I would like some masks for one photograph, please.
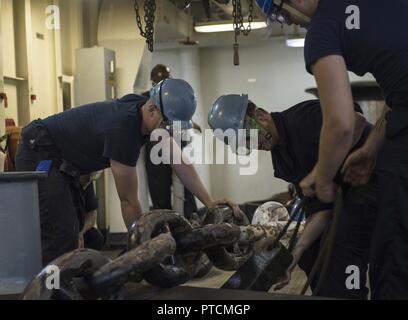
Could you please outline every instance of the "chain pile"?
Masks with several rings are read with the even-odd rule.
[[[66,299],[70,300],[85,299],[112,299],[120,293],[126,283],[145,280],[152,285],[163,288],[173,287],[185,283],[204,271],[208,272],[213,265],[219,269],[229,271],[236,271],[256,253],[265,250],[271,240],[275,239],[277,231],[267,226],[251,225],[243,213],[236,218],[229,207],[219,207],[212,210],[208,210],[201,225],[195,228],[182,216],[172,210],[157,210],[144,214],[132,227],[128,234],[129,250],[112,261],[100,253],[89,249],[79,249],[65,254],[52,262],[56,266],[60,269],[61,279],[61,290],[47,289],[48,273],[44,271],[38,274],[28,286],[22,296],[23,299]],[[268,240],[268,244],[263,243]]]

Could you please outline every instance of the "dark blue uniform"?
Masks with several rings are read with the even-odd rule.
[[[114,160],[128,166],[135,167],[142,147],[146,142],[148,137],[142,135],[141,131],[142,117],[140,108],[146,103],[147,99],[142,96],[130,94],[120,99],[86,105],[46,118],[42,122],[48,130],[63,158],[71,163],[80,170],[83,175],[110,167],[110,160]]]
[[[307,70],[311,72],[311,66],[321,58],[331,55],[339,55],[344,57],[348,69],[361,76],[367,73],[372,73],[383,91],[385,100],[392,111],[387,114],[386,141],[377,161],[377,166],[380,196],[380,205],[376,228],[374,233],[370,263],[370,275],[372,298],[383,299],[408,298],[408,252],[406,244],[408,243],[408,78],[408,38],[407,34],[408,8],[408,1],[404,0],[385,1],[381,0],[320,0],[318,8],[312,19],[305,42],[305,58]],[[350,29],[347,19],[351,15],[345,12],[350,5],[358,6],[360,29]]]
[[[378,204],[376,184],[374,179],[365,186],[357,188],[350,187],[342,183],[340,175],[336,180],[343,190],[344,197],[342,210],[338,226],[335,243],[328,270],[318,295],[323,296],[350,299],[367,299],[368,291],[366,287],[366,275],[368,260],[369,247]],[[319,143],[322,124],[322,116],[320,102],[316,100],[309,100],[301,103],[285,111],[271,113],[279,135],[279,144],[271,150],[275,178],[279,178],[294,184],[299,189],[299,183],[312,171],[318,159]],[[323,237],[320,237],[304,254],[299,263],[300,267],[309,275],[321,248]],[[359,289],[351,290],[345,286],[347,277],[346,268],[351,265],[356,265],[360,270],[360,276]],[[333,205],[321,202],[316,198],[311,200],[305,208],[307,217],[317,212],[332,209]],[[371,125],[367,124],[360,139],[353,148],[354,150],[362,145],[370,132]],[[312,291],[317,283],[311,283]],[[356,110],[360,109],[356,104]]]
[[[135,95],[127,95],[121,99],[91,104],[73,109],[50,117],[46,119],[34,121],[22,130],[22,135],[16,158],[16,167],[18,171],[35,171],[39,163],[44,160],[52,160],[52,165],[49,169],[49,175],[47,179],[39,182],[39,197],[43,264],[47,264],[61,255],[78,247],[79,233],[84,223],[84,215],[90,208],[86,207],[86,195],[79,182],[81,175],[101,170],[109,167],[111,159],[129,166],[135,166],[141,149],[148,137],[142,135],[141,129],[142,121],[141,107],[145,104],[146,98]]]

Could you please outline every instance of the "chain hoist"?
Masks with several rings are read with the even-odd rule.
[[[240,34],[247,36],[251,33],[251,25],[253,20],[254,2],[253,0],[248,0],[249,4],[248,26],[245,27],[243,14],[242,13],[242,9],[241,0],[232,0],[233,10],[233,19],[234,33],[235,41],[233,46],[234,50],[234,65],[237,66],[240,64],[239,59],[239,47],[238,38]]]
[[[154,26],[156,7],[156,0],[145,0],[144,9],[144,14],[145,29],[143,27],[140,15],[139,8],[138,0],[134,0],[134,8],[136,15],[136,19],[137,25],[140,31],[140,35],[145,38],[150,52],[153,52],[154,40]]]

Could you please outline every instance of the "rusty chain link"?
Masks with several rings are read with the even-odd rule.
[[[140,15],[138,0],[134,0],[134,8],[136,15],[136,20],[141,36],[145,38],[150,52],[153,52],[154,44],[154,26],[156,7],[156,0],[146,0],[144,6],[144,18],[145,26],[144,30],[143,27]]]

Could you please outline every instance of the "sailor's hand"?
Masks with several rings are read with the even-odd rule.
[[[212,202],[211,207],[213,208],[220,205],[228,205],[233,211],[234,216],[238,218],[241,217],[242,217],[243,213],[237,204],[230,199],[226,197],[223,198]]]
[[[313,198],[315,195],[316,175],[316,166],[300,183],[299,185],[302,190],[303,195],[307,197]]]
[[[317,197],[321,201],[327,203],[333,203],[336,197],[336,193],[338,186],[333,182],[320,179],[318,178],[316,173],[317,171],[316,166],[310,174],[301,181],[299,185],[301,187],[303,195],[310,198]]]
[[[375,157],[370,155],[364,148],[360,148],[349,155],[344,164],[341,171],[344,181],[351,184],[351,185],[356,186],[367,184],[374,169],[376,160]]]

